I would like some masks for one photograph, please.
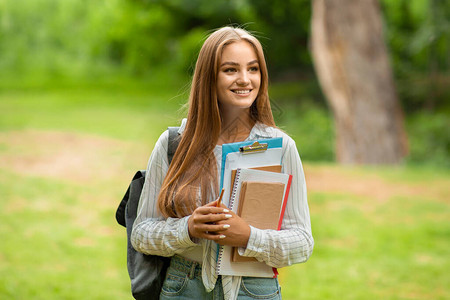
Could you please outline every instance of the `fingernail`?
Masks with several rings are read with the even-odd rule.
[[[231,218],[233,216],[230,214],[226,214],[225,217],[227,218]]]
[[[230,228],[230,225],[228,224],[224,224],[226,225],[223,225],[224,230],[225,229]]]
[[[223,239],[227,236],[223,235],[220,235],[219,238],[221,239]]]
[[[223,213],[224,212],[226,213],[230,211],[227,209],[223,209]]]

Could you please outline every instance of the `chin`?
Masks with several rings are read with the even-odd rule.
[[[255,100],[251,100],[253,101],[245,101],[244,103],[244,101],[237,103],[236,102],[233,106],[244,109],[249,109],[251,107]]]

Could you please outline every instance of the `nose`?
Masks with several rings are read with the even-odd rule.
[[[239,75],[238,79],[236,81],[237,84],[241,86],[245,86],[249,84],[250,82],[249,76],[248,75],[246,71],[242,71],[244,72],[240,72]]]

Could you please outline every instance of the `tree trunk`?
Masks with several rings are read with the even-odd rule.
[[[407,153],[407,139],[403,123],[403,113],[397,98],[386,47],[384,41],[380,9],[377,0],[313,0],[312,30],[312,54],[317,74],[324,93],[334,113],[336,130],[336,150],[337,160],[342,163],[355,164],[398,164]]]

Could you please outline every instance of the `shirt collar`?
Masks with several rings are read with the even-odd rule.
[[[254,140],[262,138],[271,138],[273,135],[273,128],[259,122],[257,122],[253,127],[247,139],[245,140]],[[187,120],[186,118],[183,118],[180,127],[178,131],[179,134],[182,134],[184,131],[186,126]]]
[[[273,128],[266,125],[262,123],[257,122],[252,129],[250,133],[248,138],[245,140],[254,140],[262,138],[271,138],[273,135]]]
[[[186,126],[187,120],[187,118],[183,118],[181,124],[179,128],[178,133],[179,134],[181,135],[184,131]]]

